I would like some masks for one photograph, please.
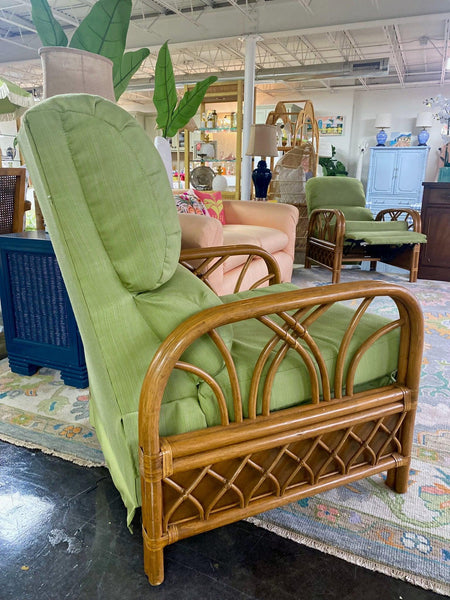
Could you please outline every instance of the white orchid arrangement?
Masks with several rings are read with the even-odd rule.
[[[436,113],[433,114],[433,117],[441,122],[441,123],[446,125],[446,133],[442,135],[442,139],[446,145],[450,140],[450,99],[446,98],[441,94],[438,94],[436,97],[427,99],[424,100],[424,104],[428,107],[432,107],[436,109]]]

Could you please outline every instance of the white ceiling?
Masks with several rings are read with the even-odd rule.
[[[147,46],[152,53],[132,80],[127,96],[136,102],[149,96],[157,53],[162,43],[168,39],[176,77],[180,81],[197,81],[212,73],[222,78],[243,77],[245,62],[245,46],[248,35],[256,35],[256,73],[258,88],[275,98],[280,93],[304,94],[309,91],[357,88],[378,89],[389,86],[404,87],[411,85],[440,85],[450,82],[450,72],[444,69],[450,54],[450,0],[133,0],[132,19],[128,34],[127,49]],[[42,87],[42,75],[37,50],[41,45],[32,23],[30,2],[26,0],[0,0],[0,74],[28,89]],[[77,24],[87,13],[96,0],[49,0],[55,15],[67,31],[69,37]],[[335,76],[327,66],[350,61],[371,61],[381,58],[389,58],[389,73],[377,78],[363,73],[359,76]]]

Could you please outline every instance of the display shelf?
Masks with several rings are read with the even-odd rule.
[[[236,162],[236,158],[232,159],[206,159],[202,160],[201,158],[193,158],[195,159],[190,159],[190,162],[201,163],[201,162],[208,163],[222,163],[227,162],[234,163]]]
[[[198,127],[198,131],[207,133],[222,132],[237,132],[237,128],[226,127],[208,128],[204,128],[200,127],[199,129]]]
[[[190,141],[196,135],[200,135],[200,142],[213,142],[217,144],[216,158],[204,160],[204,164],[208,164],[216,166],[223,165],[229,165],[236,179],[235,189],[229,189],[222,193],[224,198],[235,199],[240,199],[241,160],[242,154],[242,120],[243,98],[243,81],[239,80],[234,82],[216,83],[209,87],[199,108],[199,115],[206,115],[209,110],[217,110],[217,116],[220,122],[230,114],[235,112],[236,120],[236,127],[220,126],[212,128],[204,127],[199,127],[193,135],[185,129],[185,144],[190,148]],[[197,165],[202,162],[201,158],[185,153],[185,187],[190,188],[190,175],[193,165]],[[234,155],[234,159],[221,158],[221,156],[229,156]],[[186,90],[192,89],[191,86],[187,86]],[[221,110],[226,104],[230,105]]]

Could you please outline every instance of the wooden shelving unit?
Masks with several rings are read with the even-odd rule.
[[[220,109],[220,104],[227,103],[235,103],[236,127],[220,127],[210,128],[200,127],[200,141],[204,141],[207,135],[211,141],[217,141],[218,152],[219,156],[211,160],[205,159],[204,164],[209,166],[215,171],[219,165],[232,170],[236,181],[234,190],[222,192],[222,196],[227,199],[240,199],[240,188],[242,153],[242,126],[243,104],[243,81],[239,80],[234,82],[216,83],[210,86],[199,109],[200,115],[214,109],[216,110],[220,118],[223,113]],[[185,152],[184,158],[185,162],[185,187],[190,188],[190,174],[193,168],[201,164],[201,160]],[[232,144],[234,157],[229,159],[228,155],[220,158],[220,142],[221,136],[231,136],[235,138]],[[185,147],[189,148],[192,135],[189,131],[185,129]],[[191,89],[190,85],[185,89]]]

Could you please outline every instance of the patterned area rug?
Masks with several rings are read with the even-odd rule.
[[[417,418],[413,459],[408,494],[398,496],[384,485],[382,474],[265,513],[249,520],[278,534],[344,559],[450,596],[450,392],[449,387],[450,342],[449,283],[424,280],[411,285],[403,275],[376,273],[349,268],[343,271],[342,281],[374,279],[400,283],[411,289],[421,303],[425,318],[425,349],[422,372],[420,402]],[[83,465],[104,465],[104,460],[95,433],[89,422],[89,391],[66,387],[59,378],[59,372],[43,369],[34,377],[23,377],[9,372],[7,359],[0,362],[0,439],[21,445],[39,449]],[[293,280],[300,287],[330,284],[331,276],[324,269],[295,269]],[[389,315],[393,308],[381,302],[376,311]]]

